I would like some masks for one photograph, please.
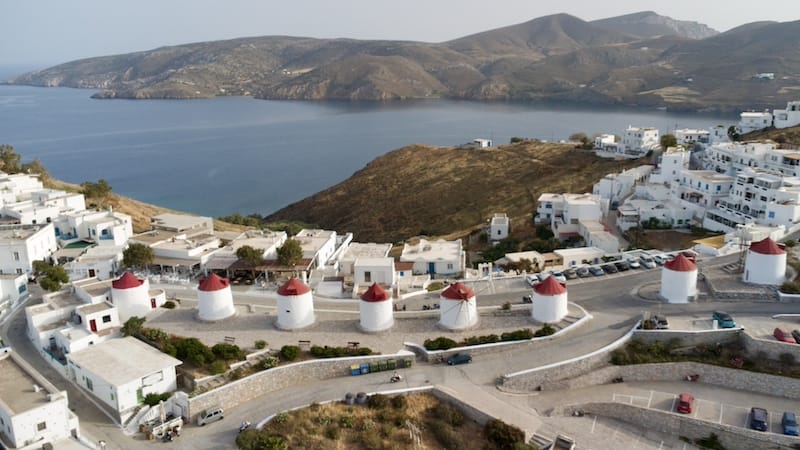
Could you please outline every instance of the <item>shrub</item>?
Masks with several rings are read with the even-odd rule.
[[[407,406],[407,400],[405,396],[401,395],[397,395],[393,397],[392,397],[390,403],[391,401],[391,406],[395,409],[400,410],[404,410]]]
[[[267,370],[273,368],[277,366],[279,362],[279,359],[275,357],[268,357],[259,362],[257,368],[260,370]]]
[[[260,350],[266,348],[267,346],[267,342],[264,340],[256,340],[254,344],[255,348]]]
[[[710,435],[704,438],[699,438],[695,440],[696,444],[703,448],[713,450],[725,450],[725,447],[721,443],[718,436],[714,433],[710,433]]]
[[[432,409],[433,415],[447,424],[453,427],[459,427],[464,424],[465,418],[463,414],[460,410],[448,403],[441,402]]]
[[[557,331],[556,330],[553,326],[549,324],[545,324],[544,326],[535,332],[533,336],[536,337],[541,337],[548,336],[553,334]]]
[[[160,343],[164,341],[168,338],[168,334],[164,331],[160,329],[156,328],[141,328],[141,335],[147,340],[156,343]]]
[[[493,419],[484,424],[484,434],[489,442],[498,448],[505,449],[510,448],[514,448],[515,444],[520,443],[524,443],[525,437],[523,431],[516,427],[499,420]]]
[[[372,431],[367,432],[360,433],[360,440],[362,445],[368,450],[379,450],[385,447],[384,446],[383,440],[378,432]]]
[[[530,339],[534,337],[534,333],[529,329],[522,329],[514,331],[501,334],[500,339],[502,341],[507,341],[526,340]]]
[[[497,342],[501,339],[497,335],[491,334],[492,335],[477,336],[465,338],[460,345],[465,346],[478,345]]]
[[[376,409],[382,409],[386,407],[389,403],[389,399],[386,395],[376,394],[369,397],[367,403],[369,407]]]
[[[163,393],[159,394],[155,393],[149,393],[144,397],[143,403],[152,407],[153,406],[158,405],[160,401],[165,401],[172,395],[169,393]]]
[[[234,344],[221,343],[213,346],[211,350],[215,356],[221,359],[228,360],[241,360],[245,359],[245,353],[241,349],[241,348]]]
[[[209,368],[210,373],[215,375],[224,373],[227,369],[228,368],[227,364],[223,361],[219,360],[215,360],[217,361],[212,362]]]
[[[501,309],[505,311],[511,310],[511,303],[508,301],[507,301],[502,304]]]
[[[339,423],[340,427],[349,429],[353,428],[355,424],[355,417],[349,414],[344,414],[346,415],[342,415],[339,419]]]
[[[458,344],[453,340],[449,338],[445,337],[439,337],[432,340],[427,338],[424,342],[424,347],[428,350],[447,350],[456,347]]]
[[[244,370],[241,368],[237,368],[233,370],[232,370],[229,375],[230,380],[237,380],[243,377],[244,375]]]
[[[444,288],[445,287],[444,283],[440,282],[431,282],[426,288],[428,292],[432,292],[440,290]]]
[[[255,429],[248,429],[241,433],[236,438],[236,445],[241,450],[284,450],[288,449],[288,443],[283,437],[276,435],[267,435]]]
[[[285,345],[281,348],[280,353],[283,358],[288,361],[293,361],[298,357],[300,353],[300,348],[297,346],[289,345]]]
[[[339,440],[341,433],[341,431],[339,427],[335,425],[330,425],[325,428],[324,436],[325,435],[328,439],[335,440],[333,441]]]
[[[781,284],[780,291],[787,294],[800,294],[800,282],[796,281],[788,281]]]
[[[311,355],[318,358],[331,358],[347,356],[365,356],[373,354],[372,350],[367,347],[354,348],[346,347],[312,346],[310,350]]]
[[[460,435],[457,433],[443,421],[439,420],[435,420],[430,425],[430,429],[439,444],[446,450],[458,450],[465,447],[464,443]]]
[[[190,361],[198,366],[202,366],[215,359],[212,350],[196,338],[182,338],[175,340],[174,344],[176,349],[176,357],[183,361]]]
[[[167,300],[162,306],[167,309],[174,309],[176,308],[176,304],[175,302],[171,300]]]

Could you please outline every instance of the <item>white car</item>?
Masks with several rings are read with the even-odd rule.
[[[626,260],[630,268],[633,269],[637,269],[641,268],[641,266],[638,260],[631,258]]]
[[[655,261],[651,256],[647,255],[643,255],[641,256],[640,257],[640,264],[644,267],[648,269],[651,269],[656,268],[657,265]]]
[[[552,275],[558,282],[563,284],[567,282],[567,278],[566,277],[562,272],[556,271],[551,271],[547,276]]]
[[[531,286],[532,286],[539,283],[540,282],[539,277],[535,274],[527,274],[525,278],[526,282]]]

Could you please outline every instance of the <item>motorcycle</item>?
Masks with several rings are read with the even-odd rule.
[[[239,433],[241,433],[250,427],[251,423],[248,421],[243,421],[240,426],[239,429]]]
[[[390,382],[393,383],[395,383],[400,381],[402,380],[402,376],[398,375],[394,375],[390,378]]]
[[[172,431],[171,430],[164,433],[163,438],[162,437],[163,442],[169,442],[173,441],[175,437]]]
[[[687,381],[696,382],[699,380],[700,375],[698,374],[689,374],[691,375],[687,375],[686,378]]]

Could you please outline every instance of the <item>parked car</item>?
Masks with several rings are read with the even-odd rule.
[[[556,280],[557,281],[561,283],[566,283],[567,279],[565,275],[562,272],[558,271],[552,271],[548,274],[553,276]]]
[[[588,270],[592,276],[600,276],[605,275],[605,272],[601,267],[597,266],[591,266]]]
[[[526,295],[524,295],[522,299],[523,303],[532,303],[532,295],[530,294]]]
[[[640,256],[640,263],[644,268],[649,269],[656,268],[657,264],[653,257],[652,257],[648,255],[644,255]]]
[[[796,342],[793,336],[789,331],[784,328],[780,327],[776,327],[773,332],[773,337],[780,341],[790,343],[796,343]]]
[[[792,335],[797,343],[800,344],[800,330],[795,329],[795,330],[792,331]]]
[[[712,315],[712,320],[716,320],[721,328],[733,328],[737,326],[733,318],[727,313],[723,311],[714,311]]]
[[[635,259],[631,258],[629,259],[627,259],[626,262],[631,269],[638,269],[642,267],[639,261]]]
[[[535,274],[529,274],[525,276],[525,278],[526,282],[531,286],[532,286],[539,283],[539,279],[537,275]]]
[[[198,425],[201,426],[220,420],[224,419],[224,410],[220,407],[212,407],[203,411],[199,416],[197,420]]]
[[[447,358],[447,365],[455,365],[471,363],[473,358],[468,354],[457,353]]]
[[[693,412],[694,397],[688,393],[681,393],[678,398],[676,405],[676,411],[680,413],[689,414]]]
[[[662,266],[667,260],[665,256],[663,255],[655,255],[653,256],[653,260],[658,266]]]
[[[593,274],[590,272],[590,268],[583,266],[576,269],[577,276],[582,278],[591,276]]]
[[[756,407],[752,407],[750,413],[750,428],[754,430],[763,431],[767,431],[768,425],[768,413],[766,409]]]
[[[666,317],[661,315],[654,315],[650,318],[654,321],[656,330],[657,329],[668,329],[669,325],[668,321]]]
[[[613,262],[615,266],[620,272],[629,270],[630,268],[629,263],[628,265],[627,261],[622,260],[620,261]]]
[[[618,273],[619,271],[615,265],[610,263],[601,266],[601,269],[606,273],[610,273],[608,274],[614,273]]]
[[[573,268],[572,268],[565,270],[563,273],[567,280],[569,280],[578,278],[577,271],[577,269]]]
[[[798,436],[798,424],[796,414],[793,412],[784,412],[782,418],[781,422],[783,433],[784,435]]]

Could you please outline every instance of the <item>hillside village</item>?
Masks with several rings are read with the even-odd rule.
[[[62,289],[42,295],[42,302],[25,308],[27,335],[55,371],[91,392],[120,425],[153,418],[159,412],[141,408],[146,395],[177,391],[181,361],[121,332],[124,325],[133,318],[145,317],[172,302],[167,289],[179,285],[196,296],[198,322],[219,322],[235,315],[232,287],[254,289],[277,298],[277,327],[282,330],[304,329],[315,322],[312,294],[321,298],[359,300],[359,330],[364,333],[384,331],[393,326],[394,300],[448,287],[442,291],[439,327],[449,330],[466,330],[478,323],[474,291],[457,281],[501,277],[504,263],[524,258],[552,274],[626,257],[623,234],[634,228],[703,228],[725,234],[723,238],[699,241],[694,254],[717,256],[729,254],[755,242],[769,254],[783,253],[773,242],[800,228],[800,149],[783,149],[773,142],[730,142],[728,129],[720,126],[709,130],[675,129],[676,146],[659,149],[659,129],[629,126],[620,142],[604,134],[594,141],[598,155],[613,158],[635,158],[658,151],[658,163],[607,175],[595,183],[592,193],[548,193],[540,196],[535,221],[547,225],[560,241],[584,244],[547,253],[506,254],[503,258],[469,267],[462,240],[409,239],[394,258],[391,243],[358,243],[352,233],[306,228],[291,236],[281,230],[217,231],[211,218],[168,213],[151,217],[151,230],[134,234],[130,216],[111,210],[88,210],[83,195],[46,188],[35,174],[0,175],[3,223],[0,227],[0,317],[4,317],[29,297],[28,286],[37,274],[33,262],[44,261],[64,268],[70,280]],[[45,419],[38,414],[10,433],[13,446],[36,439],[59,440],[77,428],[77,418],[66,409],[66,398],[6,348],[0,363],[20,379],[45,391],[59,421],[34,431],[33,424]],[[539,323],[557,323],[569,315],[564,286],[546,275],[537,277],[531,316]],[[485,231],[488,241],[498,242],[510,237],[511,219],[499,211],[489,221]],[[786,110],[775,110],[766,126],[785,127],[800,124],[800,102],[790,102]],[[124,253],[133,244],[152,249],[153,259],[144,267],[123,267]],[[682,281],[662,290],[662,298],[684,304],[697,290]],[[290,265],[280,263],[279,251],[291,240],[302,249],[302,257]],[[676,273],[691,272],[696,284],[697,268],[689,258],[679,254],[669,268]],[[186,415],[188,397],[181,393],[169,404],[176,416]],[[238,250],[245,247],[258,250],[260,264],[251,264],[239,257]],[[752,113],[744,112],[735,131],[744,133],[753,128]],[[540,306],[551,297],[557,300],[556,306]],[[765,284],[781,284],[782,275]]]

